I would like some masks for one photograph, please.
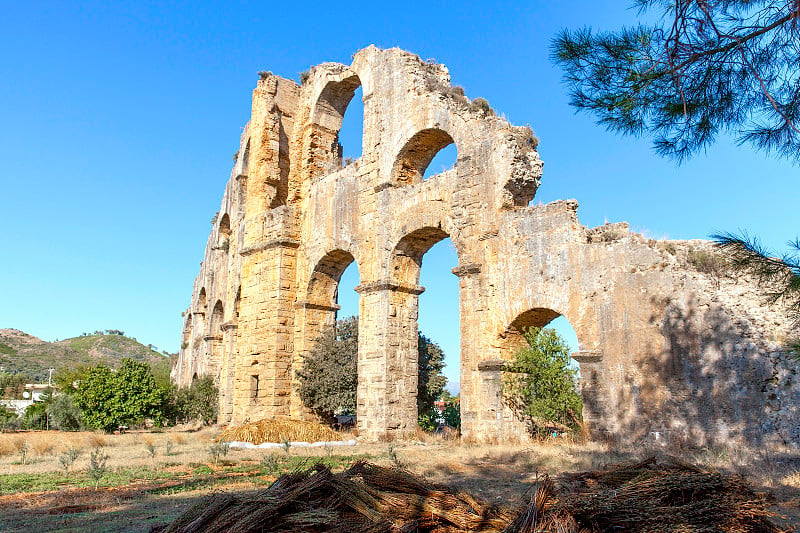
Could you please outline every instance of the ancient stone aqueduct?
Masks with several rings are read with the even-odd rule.
[[[172,377],[183,386],[199,375],[211,374],[219,380],[221,421],[236,422],[270,416],[308,417],[298,397],[295,373],[323,328],[335,321],[338,280],[353,260],[359,269],[358,431],[368,440],[402,434],[416,426],[416,340],[420,266],[427,249],[448,236],[457,250],[460,299],[462,433],[465,438],[489,441],[523,437],[522,427],[503,404],[500,392],[502,363],[519,343],[519,329],[531,325],[543,326],[563,314],[577,331],[584,420],[595,435],[639,439],[675,439],[700,443],[737,438],[752,442],[800,442],[797,408],[800,398],[795,367],[780,344],[792,332],[780,309],[764,308],[754,283],[699,271],[692,259],[709,245],[700,241],[654,241],[630,232],[624,222],[589,229],[579,224],[575,200],[531,206],[543,171],[531,129],[513,126],[452,88],[447,68],[398,49],[383,50],[371,46],[356,53],[350,66],[330,62],[314,67],[303,84],[269,74],[262,77],[253,93],[251,116],[209,240],[184,321],[181,352]],[[359,85],[364,93],[363,157],[344,166],[337,138],[344,112]],[[458,162],[452,169],[423,180],[424,170],[438,151],[455,142]]]

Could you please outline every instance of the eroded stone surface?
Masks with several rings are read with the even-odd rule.
[[[671,439],[701,443],[729,440],[799,442],[796,411],[800,398],[795,365],[781,347],[791,330],[782,310],[763,306],[753,281],[699,272],[690,259],[699,250],[711,250],[707,242],[648,241],[621,223],[589,229],[579,224],[575,200],[530,207],[543,170],[531,129],[512,126],[451,87],[447,69],[399,49],[381,50],[371,46],[357,53],[351,66],[329,63],[313,67],[304,85],[269,74],[259,81],[254,93],[251,118],[241,138],[241,147],[192,294],[183,329],[181,354],[172,376],[181,385],[189,384],[195,375],[213,374],[220,384],[221,420],[232,423],[267,416],[307,417],[297,393],[295,373],[323,328],[335,321],[337,284],[345,268],[354,260],[361,276],[358,371],[358,423],[360,435],[373,438],[412,431],[416,424],[416,339],[420,264],[430,246],[449,235],[458,253],[461,335],[461,406],[464,437],[480,440],[523,438],[522,427],[501,403],[499,360],[508,359],[519,342],[518,328],[543,325],[563,314],[577,331],[585,418],[594,434],[631,439]],[[343,167],[337,136],[345,110],[358,86],[363,88],[364,116],[363,157]],[[435,153],[454,142],[459,154],[454,168],[423,181],[422,176]]]

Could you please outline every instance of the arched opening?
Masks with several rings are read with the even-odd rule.
[[[364,116],[363,91],[360,86],[355,90],[349,105],[347,107],[338,136],[338,141],[341,147],[342,153],[341,157],[342,165],[346,166],[361,157],[363,153],[363,132]]]
[[[438,387],[443,386],[453,395],[458,395],[460,380],[460,332],[459,281],[451,272],[459,263],[457,252],[447,233],[439,227],[425,227],[412,232],[404,237],[395,248],[392,261],[392,277],[398,288],[393,295],[394,308],[405,309],[405,314],[398,311],[394,330],[399,351],[409,353],[420,371],[418,338],[419,333],[437,345],[444,353],[444,368],[440,370],[448,382],[437,383],[435,379],[436,372],[429,376],[427,385],[418,381],[415,388],[417,400],[423,397],[439,400],[441,395]],[[418,401],[417,409],[429,411],[433,406],[425,407]],[[418,377],[422,377],[423,372],[419,372]],[[426,258],[425,267],[422,259]]]
[[[507,361],[513,360],[517,351],[528,346],[524,335],[530,328],[551,329],[555,331],[567,347],[570,356],[568,369],[574,371],[574,384],[575,390],[582,399],[582,412],[569,413],[576,418],[572,421],[576,423],[586,416],[585,401],[583,401],[588,391],[584,385],[586,376],[582,376],[580,363],[573,356],[580,350],[576,332],[574,328],[567,318],[556,311],[548,308],[532,308],[518,315],[500,336],[501,354],[502,358]]]
[[[235,297],[234,304],[234,314],[233,319],[238,323],[240,313],[241,299],[241,286],[239,286]]]
[[[320,355],[314,349],[320,346],[319,341],[338,321],[359,315],[359,298],[354,289],[359,283],[359,273],[357,265],[352,254],[343,250],[333,250],[319,260],[311,274],[305,301],[297,302],[298,313],[296,321],[300,332],[297,354],[293,367],[295,390],[300,391],[300,382],[297,373],[306,367],[306,358]],[[353,364],[344,366],[356,368],[358,354],[356,350],[350,350],[352,343],[342,343],[338,348],[337,359],[346,359]],[[298,397],[295,413],[302,417],[310,416],[314,412],[313,405],[303,405],[303,397]],[[355,404],[344,406],[327,415],[354,415],[356,408]],[[342,376],[342,380],[348,380],[348,376]]]
[[[206,290],[203,286],[200,291],[198,298],[198,307],[197,312],[205,312],[207,307],[207,299]]]
[[[219,299],[215,305],[211,317],[210,328],[210,332],[209,332],[211,336],[219,336],[221,339],[222,333],[222,327],[224,312],[223,304]]]
[[[361,86],[361,82],[357,75],[353,75],[340,81],[330,81],[322,91],[312,113],[312,122],[313,126],[310,150],[311,171],[314,176],[336,170],[346,163],[361,157],[363,140],[363,124],[364,110]],[[358,98],[354,98],[358,92]]]
[[[217,244],[218,248],[224,249],[226,251],[228,250],[231,233],[231,226],[229,214],[225,213],[221,218],[219,223],[218,230],[218,235]]]
[[[458,398],[460,391],[460,372],[461,368],[460,351],[460,343],[459,280],[451,272],[459,263],[455,247],[450,238],[444,238],[433,246],[425,253],[420,275],[420,284],[427,289],[419,297],[419,310],[418,327],[421,333],[439,346],[444,354],[442,373],[446,379],[445,389],[447,392],[446,397]],[[444,413],[444,405],[439,403],[437,409]]]
[[[457,159],[457,149],[451,136],[446,132],[439,129],[431,128],[420,131],[413,136],[398,153],[392,172],[393,183],[400,185],[410,185],[418,183],[431,176],[442,172],[454,167]]]

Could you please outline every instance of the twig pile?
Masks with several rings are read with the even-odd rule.
[[[267,442],[279,443],[287,441],[296,442],[296,441],[307,442],[334,441],[342,440],[342,434],[338,433],[330,428],[315,422],[276,418],[269,418],[237,426],[229,427],[220,434],[217,440],[229,442],[233,441],[248,442],[258,445]]]
[[[564,506],[580,525],[596,530],[668,532],[736,532],[771,533],[781,531],[767,519],[773,515],[766,508],[766,497],[755,493],[741,478],[699,468],[674,459],[660,464],[653,457],[639,463],[624,465],[604,471],[590,472],[568,476],[569,494],[563,501]]]
[[[530,503],[518,513],[426,481],[403,470],[358,462],[342,473],[334,474],[326,467],[318,465],[307,471],[282,476],[269,488],[254,494],[215,494],[207,497],[161,531],[170,533],[275,531],[400,533],[421,532],[445,533],[467,531],[503,533],[599,533],[607,532],[756,533],[780,533],[780,529],[769,521],[765,498],[752,491],[743,480],[693,466],[674,460],[659,463],[653,458],[638,463],[621,465],[607,470],[564,475],[558,489],[548,476],[543,476],[533,488]]]
[[[209,496],[191,508],[163,531],[168,533],[221,532],[234,531],[244,533],[260,531],[287,532],[303,531],[316,532],[360,532],[379,533],[423,531],[442,533],[466,531],[499,532],[512,520],[513,513],[462,493],[429,483],[403,470],[383,467],[363,462],[358,462],[344,472],[335,475],[326,467],[318,465],[307,471],[283,475],[268,488],[253,495],[218,494]]]
[[[530,503],[509,527],[505,533],[561,532],[566,533],[625,532],[738,533],[742,532],[763,533],[776,533],[782,531],[768,520],[773,514],[766,509],[766,498],[753,492],[742,479],[699,468],[674,459],[659,464],[654,457],[638,463],[620,465],[607,470],[566,475],[562,477],[560,494],[553,499],[553,484],[547,477],[538,485]]]

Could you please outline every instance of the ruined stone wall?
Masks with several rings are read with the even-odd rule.
[[[267,74],[254,91],[251,119],[242,135],[238,157],[212,230],[184,323],[181,352],[172,376],[179,384],[188,385],[195,375],[210,374],[219,379],[222,422],[236,422],[268,416],[309,417],[298,398],[296,372],[323,329],[335,321],[338,282],[344,270],[355,260],[359,271],[358,428],[368,439],[409,432],[416,426],[416,344],[420,265],[424,255],[435,243],[449,236],[458,254],[461,336],[461,395],[463,436],[480,440],[523,438],[523,430],[499,398],[502,366],[518,344],[520,329],[564,315],[577,331],[585,418],[596,435],[709,442],[724,439],[800,441],[793,419],[800,391],[781,343],[791,331],[779,309],[764,309],[752,281],[699,272],[689,259],[708,243],[647,241],[620,223],[589,229],[579,224],[574,200],[531,207],[543,168],[530,129],[513,126],[451,86],[447,69],[400,50],[369,47],[356,53],[350,66],[328,63],[312,68],[304,85]],[[337,138],[344,113],[357,87],[363,89],[364,119],[362,158],[343,166]],[[454,142],[459,154],[453,169],[422,180],[426,168],[437,152]]]

